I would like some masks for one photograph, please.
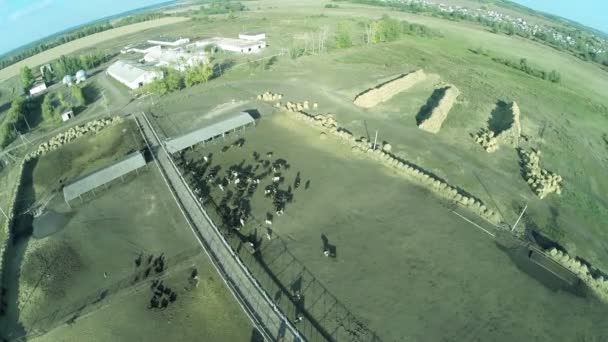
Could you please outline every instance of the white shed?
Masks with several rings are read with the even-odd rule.
[[[136,89],[157,79],[163,79],[163,73],[159,71],[147,69],[142,66],[132,64],[125,61],[119,60],[109,66],[106,73],[110,76],[131,89]]]
[[[47,89],[47,87],[45,83],[43,82],[41,82],[36,84],[29,90],[29,94],[32,96],[45,92]]]
[[[190,42],[189,38],[181,38],[160,37],[162,38],[151,39],[147,41],[149,44],[153,44],[167,46],[175,47],[186,44]]]
[[[215,45],[221,49],[227,51],[247,54],[256,53],[266,47],[266,43],[262,41],[253,41],[241,39],[228,38],[218,37],[213,37],[215,38],[206,39],[195,42],[188,47],[196,46],[194,47],[203,48],[209,45]]]
[[[70,109],[61,114],[61,119],[62,117],[63,122],[65,122],[73,118],[74,116],[73,110]]]
[[[243,32],[239,34],[239,39],[251,41],[265,41],[266,39],[266,34],[263,32]]]

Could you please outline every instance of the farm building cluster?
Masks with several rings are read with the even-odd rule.
[[[192,41],[188,38],[171,38],[167,37],[151,39],[141,43],[129,45],[121,50],[121,54],[142,54],[137,62],[131,62],[124,60],[118,60],[107,69],[107,74],[131,89],[135,89],[165,76],[156,69],[166,67],[182,72],[191,67],[210,62],[209,54],[219,50],[236,53],[250,54],[259,52],[267,46],[265,33],[259,32],[245,32],[239,34],[238,38],[214,37]]]

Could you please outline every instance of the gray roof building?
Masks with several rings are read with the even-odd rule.
[[[138,151],[127,156],[121,160],[109,166],[103,168],[81,178],[64,187],[63,192],[65,201],[68,202],[94,189],[112,181],[126,174],[147,165],[142,153]]]
[[[170,139],[165,142],[165,145],[169,153],[175,153],[201,142],[203,142],[218,137],[222,136],[226,133],[248,125],[255,124],[255,119],[248,113],[242,112],[237,115],[226,119],[220,122],[216,123],[186,134],[176,138]]]

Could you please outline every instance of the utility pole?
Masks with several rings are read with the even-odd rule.
[[[9,219],[7,215],[1,207],[0,206],[0,211],[6,219],[8,221]]]
[[[524,208],[518,218],[513,226],[512,225],[511,232],[513,232],[514,231],[517,225],[523,216],[528,206],[527,203]]]
[[[374,143],[373,146],[373,150],[375,150],[377,145],[378,131],[379,130],[376,130]]]

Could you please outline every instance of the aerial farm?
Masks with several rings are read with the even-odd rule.
[[[56,73],[42,91],[16,104],[0,96],[1,119],[9,123],[16,109],[30,110],[31,122],[15,121],[15,133],[3,140],[0,199],[2,250],[0,337],[10,340],[67,341],[85,337],[91,341],[125,340],[226,341],[602,341],[608,339],[608,248],[606,244],[608,144],[606,136],[608,74],[604,67],[524,37],[491,30],[475,22],[412,12],[408,6],[374,1],[259,1],[175,5],[141,29],[121,27],[120,39],[83,37],[71,54],[91,56],[85,79],[68,67],[73,85],[57,80],[62,60],[23,60],[18,63],[45,64]],[[515,15],[518,9],[491,4],[491,9]],[[527,13],[525,18],[546,24],[547,18]],[[3,84],[18,82],[5,68]]]

